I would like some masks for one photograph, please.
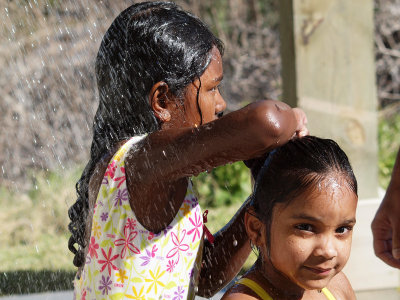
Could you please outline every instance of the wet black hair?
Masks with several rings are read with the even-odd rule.
[[[282,203],[289,204],[291,200],[302,194],[307,190],[317,185],[332,174],[339,174],[346,182],[349,189],[357,196],[357,181],[347,156],[335,141],[328,139],[324,139],[312,136],[306,136],[306,137],[294,139],[270,153],[267,157],[263,159],[263,167],[253,163],[252,172],[256,176],[256,180],[250,206],[258,218],[266,225],[267,239],[267,249],[270,249],[270,232],[273,209],[277,203]]]
[[[89,202],[88,197],[89,181],[97,163],[113,151],[113,147],[120,141],[133,136],[158,131],[160,125],[153,114],[149,101],[149,93],[154,84],[161,81],[165,82],[168,86],[169,91],[179,98],[188,85],[203,74],[211,59],[211,49],[216,46],[222,56],[224,48],[222,43],[200,19],[182,9],[174,3],[164,2],[142,2],[131,6],[118,15],[105,34],[99,49],[96,62],[96,72],[99,95],[99,104],[93,123],[93,137],[90,153],[90,159],[76,185],[76,189],[78,197],[75,203],[69,209],[70,224],[69,229],[72,235],[69,240],[68,247],[75,255],[73,262],[75,266],[82,267],[85,261],[83,248],[88,244],[85,238],[85,229],[88,217]],[[74,247],[78,243],[78,250]]]

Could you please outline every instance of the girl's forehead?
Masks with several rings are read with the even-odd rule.
[[[348,180],[345,176],[334,174],[325,176],[319,180],[315,180],[315,183],[302,192],[294,196],[286,203],[277,204],[276,206],[278,211],[289,211],[293,212],[298,211],[314,211],[317,213],[323,213],[329,210],[346,210],[348,213],[355,212],[358,198],[354,192]]]

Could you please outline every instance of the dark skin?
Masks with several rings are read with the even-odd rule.
[[[223,77],[221,57],[217,49],[212,49],[213,58],[203,75],[186,88],[183,96],[177,97],[171,93],[166,82],[157,82],[149,93],[149,102],[156,117],[160,124],[160,130],[145,137],[129,154],[126,159],[127,184],[131,207],[140,223],[148,230],[158,233],[169,225],[176,215],[184,199],[188,182],[188,177],[197,175],[202,172],[231,162],[255,158],[286,142],[294,136],[307,134],[305,114],[300,110],[293,109],[281,102],[270,100],[255,102],[239,110],[218,118],[218,114],[225,109],[226,104],[218,90],[218,86]],[[198,289],[198,295],[209,297],[214,294],[235,276],[251,251],[243,222],[245,204],[226,226],[214,235],[215,241],[213,245],[206,241],[203,253],[203,262]],[[89,201],[92,209],[109,160],[113,153],[98,165],[90,180]],[[197,92],[200,87],[198,106],[197,104]],[[115,147],[115,152],[124,141]],[[237,240],[237,246],[233,245],[233,240]]]
[[[400,211],[400,149],[399,149],[393,170],[391,180],[383,199],[371,225],[374,240],[373,243],[376,256],[390,266],[400,269],[400,217],[399,219]]]

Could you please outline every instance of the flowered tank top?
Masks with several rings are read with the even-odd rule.
[[[120,148],[110,161],[106,171],[99,191],[94,210],[90,240],[86,262],[80,278],[75,280],[75,298],[88,300],[97,299],[166,299],[177,300],[194,298],[202,251],[203,229],[202,214],[190,181],[185,198],[176,216],[169,226],[159,233],[154,233],[147,230],[138,222],[130,206],[125,174],[124,161],[129,149],[135,145],[143,136],[132,138]]]

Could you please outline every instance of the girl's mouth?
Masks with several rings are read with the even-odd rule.
[[[304,268],[314,273],[319,275],[326,276],[330,274],[333,269],[334,268],[326,268],[312,267],[304,266]]]

